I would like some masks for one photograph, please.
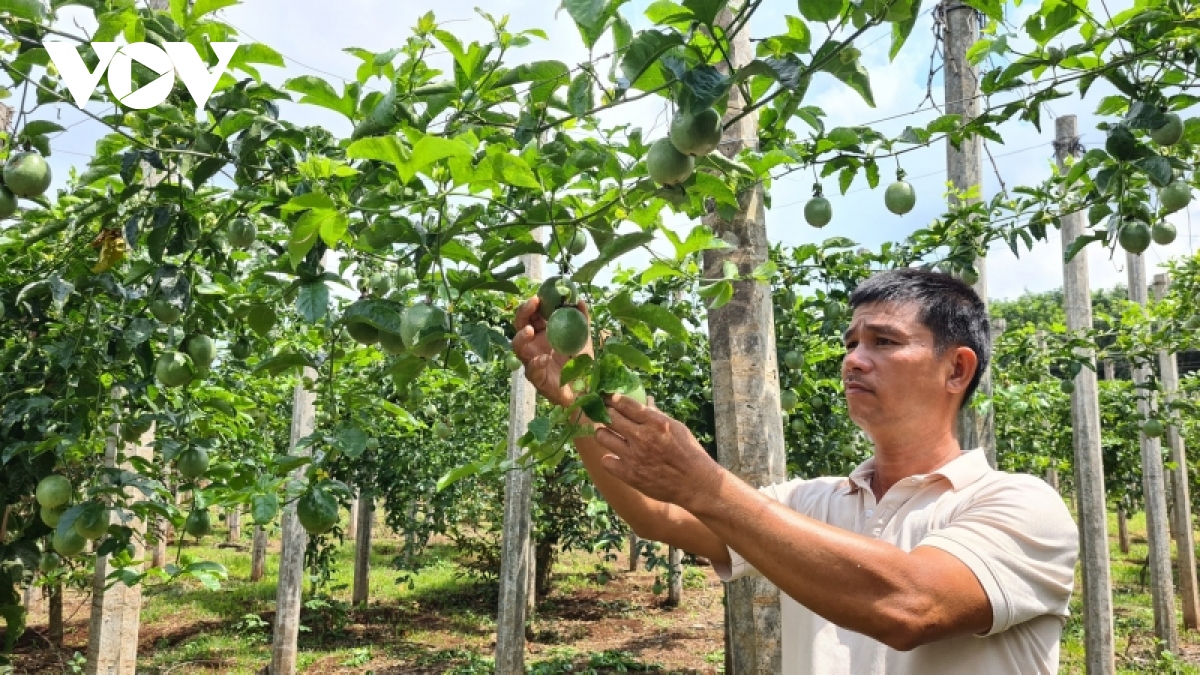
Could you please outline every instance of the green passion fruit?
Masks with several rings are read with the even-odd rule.
[[[664,186],[676,186],[686,181],[694,173],[695,163],[694,158],[679,151],[669,138],[663,138],[654,142],[649,149],[646,160],[648,174],[653,181]]]
[[[549,320],[555,311],[561,306],[574,306],[578,301],[578,289],[574,282],[559,276],[553,276],[543,281],[537,293],[539,300],[538,312],[543,318]]]
[[[61,506],[50,508],[42,505],[39,510],[39,518],[49,527],[56,527],[61,517],[68,507],[66,504]]]
[[[832,206],[828,199],[821,197],[814,197],[806,203],[804,210],[804,216],[809,225],[816,228],[821,228],[828,224],[832,218]]]
[[[574,307],[562,307],[554,312],[547,324],[547,337],[550,344],[556,351],[566,355],[572,356],[581,352],[587,344],[589,337],[589,327],[587,318],[581,311]]]
[[[246,249],[253,245],[257,237],[257,228],[253,221],[245,217],[233,219],[227,229],[227,239],[230,245],[236,248],[242,249]]]
[[[36,152],[18,152],[10,156],[3,169],[3,176],[5,187],[18,197],[29,198],[34,198],[43,194],[50,185],[52,176],[50,167],[44,158]]]
[[[151,302],[149,307],[151,314],[159,321],[164,324],[171,325],[177,322],[183,312],[164,298],[159,298]]]
[[[1121,225],[1118,241],[1121,247],[1126,251],[1133,254],[1141,254],[1149,247],[1152,237],[1150,228],[1146,223],[1139,220],[1124,220]]]
[[[1168,245],[1174,242],[1177,236],[1177,232],[1174,225],[1165,221],[1156,221],[1151,229],[1151,237],[1154,243],[1163,246]]]
[[[357,342],[364,345],[372,345],[379,341],[380,337],[380,331],[373,325],[363,322],[349,322],[346,326],[347,333]]]
[[[1158,194],[1161,205],[1166,213],[1173,213],[1183,209],[1190,203],[1192,197],[1190,185],[1186,182],[1182,180],[1176,180],[1159,190]]]
[[[230,352],[233,357],[240,360],[244,360],[250,356],[251,350],[251,346],[250,341],[243,337],[236,340],[230,347]]]
[[[73,489],[69,480],[64,476],[57,474],[52,474],[40,480],[35,490],[35,497],[40,506],[50,508],[58,507],[69,503],[72,497]]]
[[[897,180],[888,186],[885,192],[884,198],[886,208],[891,212],[897,215],[903,215],[908,213],[914,208],[916,201],[915,191],[909,182],[902,180]]]
[[[673,118],[669,132],[669,140],[676,150],[684,155],[694,156],[706,156],[719,146],[722,134],[721,115],[716,109],[708,108],[692,115],[677,115]]]
[[[196,334],[189,337],[185,344],[185,352],[191,357],[193,364],[200,368],[207,368],[212,364],[216,356],[216,344],[212,338],[203,334]]]
[[[193,509],[185,519],[184,530],[189,535],[199,538],[210,534],[212,530],[211,517],[208,509]]]
[[[176,468],[180,475],[185,478],[193,480],[204,476],[208,470],[210,459],[207,451],[200,447],[190,446],[180,452],[176,459]]]
[[[389,354],[398,355],[407,351],[401,335],[383,330],[378,330],[378,343],[381,349]]]
[[[327,492],[317,489],[310,489],[297,500],[296,513],[301,525],[309,535],[318,535],[329,531],[336,525],[339,519],[338,506],[336,499]]]
[[[1163,435],[1164,429],[1162,422],[1156,419],[1148,419],[1142,426],[1142,433],[1149,438],[1157,438]]]
[[[63,557],[72,557],[82,552],[87,544],[87,540],[81,536],[72,528],[56,528],[52,540],[52,547],[55,552]]]
[[[183,387],[192,381],[196,373],[196,368],[190,356],[181,352],[169,352],[160,355],[157,359],[155,365],[155,375],[158,382],[167,387]]]
[[[110,521],[110,516],[108,508],[96,502],[88,505],[80,512],[73,524],[74,529],[77,534],[85,539],[92,540],[98,539],[108,532]]]
[[[1150,129],[1149,134],[1152,140],[1159,145],[1168,147],[1176,144],[1182,139],[1184,131],[1184,125],[1180,116],[1174,113],[1168,113],[1164,115],[1166,122],[1161,126],[1155,129]]]

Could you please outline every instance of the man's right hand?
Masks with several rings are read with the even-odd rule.
[[[552,403],[566,408],[574,403],[575,394],[571,387],[561,385],[561,373],[564,366],[572,357],[554,351],[550,345],[546,334],[547,322],[538,311],[539,298],[533,297],[518,308],[515,319],[516,336],[513,341],[513,353],[522,361],[526,378],[533,384],[536,389]],[[589,335],[589,340],[581,353],[594,354]],[[586,306],[581,300],[576,307],[591,319]]]

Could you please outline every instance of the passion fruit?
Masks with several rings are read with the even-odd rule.
[[[581,352],[587,344],[589,339],[589,327],[587,317],[578,309],[574,307],[562,307],[554,312],[547,324],[547,337],[550,344],[556,351],[569,356],[573,356]]]
[[[1155,129],[1150,129],[1149,134],[1152,140],[1159,145],[1167,147],[1175,145],[1182,139],[1184,131],[1184,125],[1180,116],[1174,113],[1168,113],[1164,115],[1166,122],[1161,126]]]
[[[253,245],[257,237],[257,228],[253,221],[247,218],[235,218],[230,224],[227,229],[227,239],[230,245],[236,248],[242,249],[246,249]]]
[[[1158,191],[1159,199],[1163,209],[1167,213],[1174,213],[1186,207],[1190,202],[1192,197],[1190,185],[1186,182],[1182,180],[1175,180]]]
[[[233,357],[240,360],[244,360],[250,356],[251,352],[251,344],[245,337],[239,338],[230,346],[230,352]]]
[[[1161,421],[1152,418],[1147,420],[1142,426],[1142,433],[1149,438],[1157,438],[1163,435],[1164,430],[1164,426]]]
[[[389,354],[398,355],[407,351],[401,335],[382,330],[378,330],[378,343],[381,349]]]
[[[176,307],[164,298],[159,298],[150,303],[149,307],[151,314],[159,321],[164,324],[171,325],[177,322],[182,314],[181,310]]]
[[[180,475],[187,479],[192,480],[203,477],[207,472],[210,463],[210,459],[207,451],[200,447],[190,446],[180,452],[176,459],[176,468]]]
[[[110,516],[108,508],[96,502],[88,505],[80,512],[73,524],[74,530],[80,537],[90,540],[98,539],[107,533],[110,523]]]
[[[10,156],[3,169],[3,176],[5,187],[18,197],[27,198],[34,198],[43,194],[50,185],[52,176],[50,166],[42,156],[35,152],[18,152]]]
[[[50,508],[58,507],[69,503],[71,499],[73,490],[71,483],[66,477],[58,474],[52,474],[40,480],[35,491],[35,497],[40,506]]]
[[[190,512],[186,518],[184,524],[184,531],[190,535],[199,538],[210,534],[212,530],[211,517],[207,508],[203,509],[195,509]]]
[[[809,225],[816,228],[822,228],[830,222],[832,217],[832,206],[828,199],[821,197],[814,197],[807,202],[804,209],[804,216]]]
[[[706,156],[719,146],[722,134],[721,115],[716,109],[708,108],[691,115],[677,115],[673,118],[669,132],[669,141],[682,154],[692,156]]]
[[[676,186],[687,180],[694,173],[695,162],[694,158],[679,151],[669,138],[663,138],[654,142],[649,149],[646,161],[648,174],[653,181],[664,186]]]
[[[545,280],[541,285],[537,293],[539,300],[538,310],[543,318],[549,320],[552,315],[560,306],[574,306],[578,301],[578,289],[574,282],[559,276],[554,276]]]
[[[1126,220],[1122,222],[1118,240],[1121,247],[1126,251],[1133,254],[1141,254],[1149,247],[1152,237],[1150,228],[1146,223],[1139,220]]]
[[[191,358],[196,367],[200,369],[208,368],[214,362],[216,355],[216,345],[212,338],[203,334],[196,334],[189,337],[185,344],[185,351]]]
[[[67,505],[62,505],[57,507],[51,508],[41,506],[39,510],[39,517],[46,525],[53,528],[57,526],[61,517],[68,507]]]
[[[339,519],[338,505],[336,499],[326,491],[317,489],[310,489],[297,500],[296,507],[296,514],[303,528],[311,535],[318,535],[329,531],[336,525]]]
[[[196,374],[196,368],[190,356],[181,352],[168,352],[160,355],[157,359],[155,365],[155,374],[158,382],[167,387],[183,387],[192,381]]]
[[[1155,222],[1151,229],[1151,237],[1154,243],[1163,246],[1169,245],[1174,242],[1177,236],[1176,226],[1168,222],[1159,220]]]
[[[72,528],[56,528],[52,540],[52,547],[55,552],[61,556],[66,557],[72,557],[82,552],[87,544],[87,540],[81,536]]]
[[[908,213],[914,208],[916,200],[915,191],[909,182],[902,180],[897,180],[888,186],[885,192],[884,198],[886,208],[891,212],[897,215],[903,215]]]

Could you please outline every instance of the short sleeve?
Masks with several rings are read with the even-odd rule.
[[[1060,496],[1043,481],[1028,475],[1006,474],[1003,479],[981,489],[945,527],[929,533],[918,545],[935,547],[952,554],[969,567],[984,588],[993,609],[993,625],[985,635],[993,635],[1040,616],[1053,615],[1066,618],[1074,581],[1074,571],[1079,549],[1078,530]]]
[[[726,546],[732,564],[728,566],[713,560],[714,570],[723,582],[729,582],[748,575],[760,576],[759,572],[754,568],[739,554],[731,548]],[[776,501],[794,508],[793,504],[797,492],[806,486],[814,483],[814,481],[803,479],[794,479],[794,480],[759,488],[759,492]]]

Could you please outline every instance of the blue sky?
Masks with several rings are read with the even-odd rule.
[[[244,41],[263,41],[285,56],[287,68],[263,67],[264,77],[275,83],[304,74],[323,76],[340,89],[339,79],[353,78],[359,60],[342,49],[353,46],[379,52],[401,45],[420,15],[433,10],[439,22],[464,42],[489,40],[490,28],[475,11],[476,2],[403,3],[374,0],[345,0],[335,3],[306,0],[249,0],[222,11],[223,18],[242,32]],[[905,155],[901,163],[918,194],[917,208],[900,218],[883,207],[882,186],[872,192],[860,178],[841,196],[833,178],[823,181],[835,213],[832,223],[822,230],[814,230],[803,221],[803,203],[810,195],[813,177],[808,170],[777,181],[772,191],[774,206],[766,213],[770,239],[790,246],[842,235],[874,249],[885,241],[900,240],[944,211],[945,155],[944,142]],[[876,107],[870,109],[857,94],[829,76],[816,78],[805,102],[825,109],[828,126],[849,126],[884,120],[874,126],[887,134],[899,133],[906,125],[921,125],[941,114],[930,106],[912,115],[924,98],[934,40],[932,15],[922,16],[903,52],[889,63],[890,27],[877,28],[859,41],[865,67],[870,71]],[[1098,85],[1084,102],[1072,97],[1054,102],[1044,116],[1041,133],[1028,123],[1009,123],[1003,130],[1004,144],[989,143],[996,170],[985,159],[984,192],[989,197],[999,191],[998,173],[1007,187],[1039,182],[1050,174],[1055,115],[1077,114],[1084,145],[1099,146],[1104,140],[1091,113],[1104,92]],[[514,62],[553,58],[573,66],[587,59],[587,53],[566,11],[555,12],[556,3],[498,0],[486,3],[486,10],[495,16],[509,15],[511,30],[541,28],[550,38],[512,53]],[[1050,243],[1016,258],[1002,244],[989,254],[989,295],[993,298],[1013,298],[1025,291],[1043,291],[1061,286],[1061,248],[1058,231],[1050,232]],[[59,186],[70,165],[83,166],[103,128],[67,105],[49,114],[65,125],[79,123],[51,142],[55,152],[51,159]],[[662,99],[640,101],[606,113],[605,122],[630,122],[642,126],[650,139],[664,134],[669,112]],[[1200,237],[1200,219],[1194,236],[1190,223],[1192,214],[1200,215],[1194,207],[1173,217],[1180,237],[1169,247],[1152,246],[1145,256],[1150,275],[1168,258],[1191,253]],[[1125,282],[1125,257],[1091,245],[1088,250],[1092,286],[1098,289]],[[300,124],[323,124],[339,135],[349,134],[349,124],[337,115],[311,106],[287,105],[283,116]],[[793,3],[766,3],[751,25],[752,35],[761,38],[781,31],[783,13],[795,13]],[[622,9],[637,28],[649,25],[642,14],[649,1],[635,0]],[[73,18],[88,29],[88,15],[76,8],[62,14],[69,28]],[[932,79],[931,92],[940,107],[943,84],[940,72]],[[1028,4],[1008,11],[1014,25],[1033,9]],[[646,262],[646,254],[632,254],[622,264],[636,267]],[[694,224],[672,216],[671,226],[685,231]],[[432,54],[432,63],[445,68],[449,55]],[[611,51],[607,36],[597,47],[597,54]],[[885,185],[894,172],[886,163],[881,175]],[[384,87],[377,79],[368,86]],[[1124,7],[1109,5],[1114,13]]]

